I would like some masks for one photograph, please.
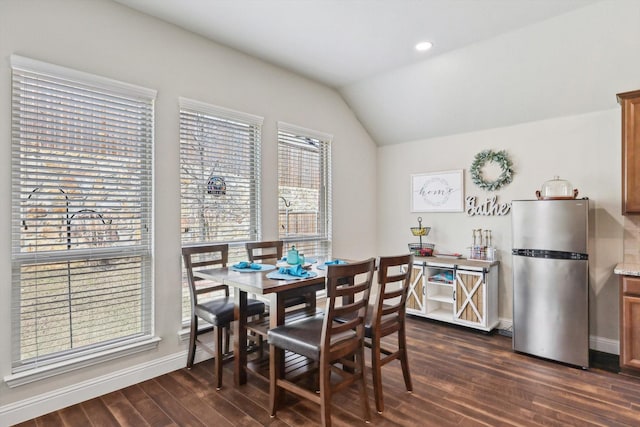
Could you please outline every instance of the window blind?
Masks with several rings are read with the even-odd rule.
[[[205,243],[230,243],[229,260],[234,261],[246,258],[245,242],[257,240],[261,234],[260,213],[260,150],[262,118],[257,116],[220,107],[185,98],[180,98],[181,233],[183,245]],[[189,294],[185,276],[183,279],[183,320],[189,317]]]
[[[18,372],[150,338],[152,331],[152,288],[151,239],[153,122],[155,91],[14,55],[11,59],[12,75],[12,328],[13,373]]]
[[[287,248],[294,244],[298,250],[308,256],[331,257],[331,187],[330,182],[331,170],[330,151],[331,135],[280,122],[278,122],[278,149],[279,237],[286,242]]]

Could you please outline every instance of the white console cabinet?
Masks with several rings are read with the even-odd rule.
[[[431,257],[416,257],[411,277],[411,285],[407,302],[407,313],[437,320],[470,327],[486,331],[490,331],[498,325],[498,261],[490,262],[472,260]]]

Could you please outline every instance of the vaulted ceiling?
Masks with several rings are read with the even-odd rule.
[[[585,25],[585,32],[594,34],[563,35],[563,19],[603,0],[114,0],[120,3],[337,89],[379,145],[398,143],[546,118],[549,113],[549,94],[544,96],[548,71],[558,71],[564,79],[563,70],[547,70],[563,62],[554,46],[573,52],[578,36],[587,42],[599,32]],[[417,52],[413,45],[422,40],[432,41],[433,48],[425,52]],[[582,112],[562,104],[559,111],[551,111],[552,116]],[[585,63],[581,50],[581,56],[567,61]],[[531,99],[519,105],[517,100]],[[552,82],[550,90],[557,88]]]

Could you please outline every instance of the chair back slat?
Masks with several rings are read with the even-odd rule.
[[[387,274],[386,281],[391,283],[396,282],[403,281],[406,275],[406,271],[402,271],[398,273],[394,274],[392,274],[387,270]],[[404,263],[400,264],[396,264],[395,266],[400,265],[404,265]],[[403,262],[399,260],[398,262]]]
[[[402,295],[404,291],[404,287],[403,287],[396,289],[390,289],[390,287],[385,287],[384,299],[387,301],[391,300],[395,298],[402,297]]]
[[[263,262],[267,260],[277,261],[283,257],[283,241],[279,240],[277,241],[272,241],[250,242],[246,243],[245,245],[250,263],[258,261]]]

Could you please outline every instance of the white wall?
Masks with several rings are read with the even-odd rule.
[[[263,136],[262,193],[264,239],[277,238],[277,155],[276,122],[282,121],[333,134],[333,218],[334,254],[344,257],[361,258],[375,255],[376,241],[376,147],[339,95],[333,90],[214,43],[108,0],[3,0],[0,4],[0,178],[0,224],[4,238],[0,243],[0,336],[0,376],[10,374],[11,347],[10,312],[11,253],[10,234],[10,71],[8,58],[12,53],[158,90],[155,135],[155,284],[156,334],[163,339],[157,351],[145,353],[12,389],[0,381],[0,425],[21,411],[20,402],[60,390],[66,390],[59,402],[70,405],[74,399],[91,397],[90,393],[73,393],[72,389],[132,366],[156,366],[156,371],[163,369],[162,360],[184,365],[187,355],[175,354],[186,351],[177,336],[180,325],[180,279],[178,97],[183,96],[264,117]],[[38,411],[55,409],[43,404]]]
[[[427,241],[435,243],[436,251],[465,253],[472,242],[472,228],[492,229],[493,244],[499,249],[499,317],[508,323],[512,320],[511,216],[469,216],[465,213],[410,213],[410,174],[458,169],[465,169],[465,196],[477,196],[480,201],[497,194],[499,203],[519,199],[535,199],[535,192],[547,180],[557,175],[570,181],[573,187],[579,189],[579,197],[588,197],[590,201],[590,335],[600,342],[601,350],[615,352],[616,348],[605,347],[618,339],[618,304],[617,278],[613,272],[614,265],[622,260],[623,218],[620,213],[620,113],[617,109],[600,112],[528,123],[520,125],[418,141],[380,148],[378,161],[380,202],[378,231],[379,253],[396,253],[406,250],[407,243],[418,241],[410,234],[409,227],[417,225],[417,216],[423,217],[423,225],[432,227]],[[473,184],[468,171],[477,153],[485,149],[506,150],[513,162],[515,173],[512,183],[495,192],[486,192]]]

